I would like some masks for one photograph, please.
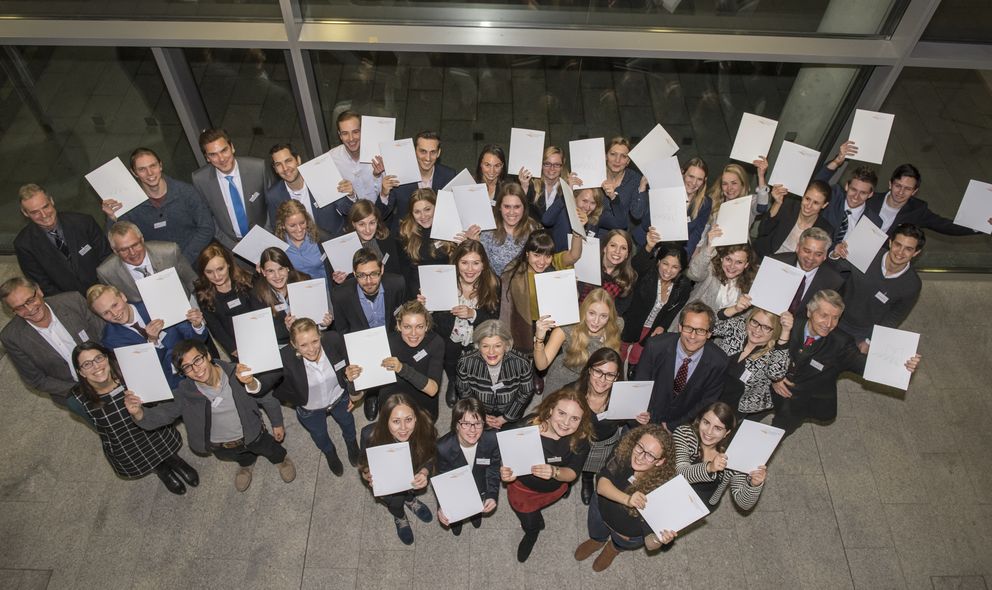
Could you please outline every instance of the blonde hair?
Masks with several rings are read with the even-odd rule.
[[[316,224],[314,220],[306,210],[305,206],[298,201],[291,199],[280,204],[277,209],[275,228],[275,235],[286,242],[287,238],[286,221],[295,214],[302,214],[307,224],[307,228],[306,233],[316,245],[319,239]]]
[[[715,220],[720,206],[724,201],[722,190],[722,178],[724,174],[729,173],[737,177],[741,185],[741,196],[751,194],[749,176],[742,166],[738,164],[732,163],[726,166],[711,186],[709,193],[712,202],[711,219]]]
[[[531,187],[534,191],[534,196],[533,203],[536,204],[542,195],[544,182],[543,169],[543,163],[549,157],[553,155],[559,155],[562,159],[562,163],[561,172],[558,178],[567,178],[569,174],[567,167],[565,153],[559,146],[549,145],[544,151],[542,157],[542,169],[539,174],[533,174],[530,182]]]
[[[753,307],[746,317],[745,326],[759,313],[765,313],[770,319],[772,327],[771,337],[765,345],[759,348],[756,348],[748,358],[754,360],[759,358],[771,352],[775,347],[782,334],[782,327],[779,316],[761,308]]]
[[[593,197],[595,204],[595,209],[588,216],[588,223],[594,225],[598,223],[604,209],[604,201],[605,197],[602,187],[588,187],[575,190],[573,194],[576,204],[578,204],[579,196],[586,191],[590,191]]]
[[[609,318],[603,329],[602,342],[602,347],[613,349],[618,351],[620,347],[620,330],[617,320],[617,313],[612,296],[604,288],[596,288],[587,295],[580,306],[580,322],[574,327],[568,340],[564,347],[564,363],[566,367],[578,371],[585,365],[589,357],[589,342],[591,338],[588,327],[584,320],[589,307],[596,303],[601,303],[607,306]]]
[[[91,308],[95,300],[102,296],[105,292],[110,292],[117,296],[121,295],[120,291],[116,286],[103,284],[98,283],[88,288],[86,292],[86,301]]]

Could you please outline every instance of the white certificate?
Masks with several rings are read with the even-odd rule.
[[[449,311],[458,305],[457,271],[455,265],[422,265],[418,267],[421,294],[426,298],[426,307],[428,311]]]
[[[904,390],[908,389],[911,373],[905,366],[906,362],[917,353],[920,334],[881,326],[876,324],[873,329],[865,370],[863,375],[866,380],[898,388]]]
[[[97,193],[102,200],[114,199],[122,203],[122,207],[114,213],[118,218],[148,199],[146,195],[131,173],[119,158],[116,157],[98,168],[85,175],[86,179]]]
[[[440,190],[447,191],[451,191],[454,187],[475,184],[477,183],[468,169],[463,169],[450,181]]]
[[[779,184],[783,185],[790,193],[803,196],[816,167],[820,152],[792,142],[783,141],[768,183],[772,186]]]
[[[409,442],[394,443],[370,447],[366,449],[374,496],[382,496],[401,492],[411,489],[414,476]]]
[[[284,251],[288,248],[288,244],[275,236],[260,225],[255,225],[250,230],[233,248],[233,252],[253,264],[258,265],[263,251],[270,247],[277,247]]]
[[[849,159],[878,164],[882,164],[895,115],[858,109],[855,113],[849,140],[853,142],[858,151]]]
[[[559,185],[561,188],[567,215],[570,223],[571,230],[581,236],[585,235],[585,230],[584,226],[578,218],[574,193],[572,189],[564,179],[559,179]]]
[[[517,128],[511,128],[510,145],[508,159],[507,172],[514,175],[518,174],[521,168],[526,169],[532,176],[540,178],[542,172],[545,135],[544,131]]]
[[[582,182],[582,187],[589,188],[599,188],[606,179],[605,139],[601,137],[581,140],[574,140],[569,142],[569,153],[573,172]]]
[[[400,184],[404,184],[420,182],[421,176],[412,138],[382,142],[380,146],[380,153],[382,157],[386,175],[396,176]]]
[[[731,245],[747,243],[749,238],[748,234],[751,221],[750,214],[753,194],[723,202],[720,206],[717,216],[716,224],[722,229],[723,235],[713,239],[710,245],[715,246]]]
[[[609,404],[606,414],[606,419],[617,420],[627,420],[634,419],[637,415],[647,411],[654,384],[654,381],[619,381],[614,383],[610,397]]]
[[[664,186],[662,183],[664,175],[663,171],[660,167],[661,163],[669,160],[679,149],[678,144],[672,139],[670,135],[660,124],[656,125],[629,153],[630,158],[647,178],[651,186]],[[677,157],[674,162],[678,169]],[[681,173],[678,178],[681,182]]]
[[[174,267],[170,267],[149,276],[137,279],[135,283],[150,317],[163,320],[167,327],[186,321],[186,314],[190,309],[189,300],[185,290]]]
[[[239,362],[245,365],[255,374],[282,368],[282,363],[275,331],[272,312],[269,306],[261,309],[234,316],[232,319]]]
[[[577,280],[591,285],[601,286],[602,282],[600,239],[593,237],[585,237],[581,256],[574,266],[575,275]]]
[[[330,155],[329,151],[299,166],[298,170],[305,180],[306,185],[318,207],[323,207],[348,195],[338,192],[337,186],[344,179]]]
[[[649,188],[649,204],[651,225],[658,231],[664,241],[681,241],[688,240],[686,197],[685,187],[681,185],[676,187]]]
[[[527,475],[531,473],[531,466],[545,464],[545,459],[538,426],[537,425],[497,432],[497,440],[503,466],[510,468],[515,476]]]
[[[483,230],[492,230],[496,228],[495,219],[486,184],[473,184],[471,185],[462,185],[453,187],[452,192],[454,200],[458,213],[461,225],[461,230],[465,230],[472,225],[477,225]]]
[[[767,465],[769,459],[784,435],[784,430],[775,427],[750,420],[742,420],[726,452],[727,458],[726,468],[745,473],[750,473],[762,465]]]
[[[796,266],[783,263],[770,257],[766,256],[760,266],[749,293],[754,306],[776,315],[788,310],[805,275],[804,271]]]
[[[435,208],[431,231],[431,239],[449,241],[454,242],[457,234],[463,231],[462,224],[454,198],[453,192],[443,189],[437,192]]]
[[[173,399],[173,395],[154,345],[149,342],[136,345],[115,348],[114,352],[127,388],[132,391],[145,403],[155,402]]]
[[[473,465],[465,465],[434,477],[430,480],[441,508],[450,523],[455,523],[480,513],[483,509],[483,503],[472,473]]]
[[[356,232],[351,232],[322,243],[322,247],[334,271],[349,274],[353,272],[353,262],[354,254],[363,247]]]
[[[731,151],[730,158],[741,162],[750,163],[768,155],[778,123],[777,121],[748,113],[744,113]]]
[[[638,509],[641,515],[658,537],[662,537],[662,531],[669,530],[677,532],[696,521],[706,517],[709,513],[708,509],[684,477],[680,473],[663,485],[657,488],[647,495],[647,503],[645,509]]]
[[[576,282],[576,277],[574,269],[570,269],[561,271],[547,272],[535,275],[539,316],[549,315],[558,327],[579,323],[579,311]]]
[[[396,382],[396,373],[382,367],[381,363],[386,358],[392,356],[389,346],[386,330],[384,326],[359,331],[345,334],[344,338],[349,365],[359,365],[362,369],[361,375],[354,381],[355,390],[360,390]]]
[[[311,279],[287,284],[288,294],[288,301],[290,308],[290,314],[298,318],[308,317],[318,324],[322,323],[324,315],[330,311],[327,292],[327,282],[325,278]]]
[[[863,214],[856,227],[847,234],[846,239],[848,251],[847,260],[865,274],[879,250],[889,237]]]
[[[982,182],[972,179],[969,183],[953,223],[967,227],[986,234],[992,233],[992,225],[988,221],[992,216],[992,184]]]
[[[367,116],[361,116],[361,133],[359,161],[363,163],[371,163],[373,158],[379,154],[380,144],[386,142],[392,142],[395,138],[395,128],[396,122],[395,118]]]

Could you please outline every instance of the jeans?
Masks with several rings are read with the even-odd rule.
[[[327,409],[307,410],[300,406],[296,407],[296,414],[300,423],[310,435],[314,443],[321,452],[328,454],[336,450],[330,437],[327,426],[327,416],[328,412],[341,429],[344,440],[349,448],[356,445],[356,428],[353,416],[348,410],[348,394],[342,394],[340,398]]]
[[[270,434],[263,430],[260,436],[253,441],[233,448],[226,448],[211,445],[211,452],[220,460],[236,461],[242,467],[253,466],[259,456],[263,456],[273,464],[279,464],[285,460],[287,453],[284,447]]]
[[[617,548],[627,550],[632,550],[640,548],[644,544],[643,540],[643,536],[627,537],[615,532],[605,523],[600,512],[599,505],[599,497],[597,493],[594,493],[589,505],[587,520],[587,525],[590,538],[600,542],[605,542],[609,538]]]

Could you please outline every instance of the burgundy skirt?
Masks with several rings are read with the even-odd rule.
[[[563,496],[566,490],[568,484],[564,483],[557,489],[550,492],[537,492],[523,485],[518,480],[511,483],[507,486],[507,495],[509,503],[514,510],[521,513],[531,513],[542,509],[552,504]]]

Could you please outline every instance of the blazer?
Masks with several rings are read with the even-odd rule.
[[[24,275],[37,283],[47,296],[75,290],[85,297],[86,290],[98,281],[96,270],[101,261],[113,253],[105,235],[95,220],[89,215],[71,212],[58,212],[57,218],[71,255],[67,260],[47,236],[47,232],[32,222],[22,229],[15,238],[13,243],[18,263]]]
[[[175,268],[188,297],[194,290],[193,284],[197,277],[190,264],[183,255],[178,245],[171,242],[147,241],[145,245],[148,257],[153,270],[157,273],[169,268]],[[100,282],[117,287],[126,297],[129,302],[133,303],[143,301],[137,288],[135,280],[120,257],[115,253],[105,259],[96,270]]]
[[[530,203],[529,210],[533,218],[541,222],[551,235],[554,241],[556,251],[565,251],[569,249],[569,238],[572,231],[564,200],[565,196],[559,184],[557,185],[554,199],[549,208],[547,202],[548,198],[542,178],[540,184],[541,194],[537,196],[533,181],[528,188],[527,195],[527,202]]]
[[[251,157],[236,157],[238,168],[241,178],[242,192],[249,228],[258,225],[266,226],[267,212],[264,195],[266,187],[271,184],[274,178],[270,166],[262,159]],[[193,172],[191,181],[206,201],[213,215],[215,223],[215,238],[228,249],[232,249],[241,239],[236,237],[224,195],[217,180],[216,170],[212,165],[208,164]]]
[[[273,393],[274,397],[281,402],[297,407],[304,407],[309,402],[309,384],[304,359],[296,354],[295,350],[291,345],[283,348],[281,352],[283,367],[283,380]],[[353,385],[345,379],[345,368],[348,364],[343,339],[336,331],[325,331],[321,336],[321,349],[334,369],[338,382],[342,385],[349,396],[355,399],[356,397]]]
[[[807,288],[803,296],[801,303],[803,310],[816,292],[829,289],[840,292],[845,282],[844,278],[835,268],[832,260],[826,259],[819,267],[811,283]],[[769,257],[778,261],[791,266],[796,266],[798,261],[797,253],[792,252],[772,255]]]
[[[345,222],[353,203],[349,198],[343,197],[325,206],[321,207],[317,204],[311,192],[307,189],[315,223],[319,228],[332,235],[337,234]],[[264,195],[268,212],[269,226],[275,229],[276,221],[276,214],[279,206],[291,198],[285,182],[278,178],[274,183],[265,190]]]
[[[600,231],[604,234],[613,229],[622,229],[627,230],[631,224],[631,208],[635,201],[641,200],[639,191],[642,175],[632,167],[627,167],[620,185],[616,188],[614,200],[604,196],[604,207],[599,221]]]
[[[488,366],[478,350],[465,354],[458,360],[457,367],[456,392],[458,399],[472,396],[478,398],[483,404],[488,414],[494,416],[501,416],[510,422],[518,420],[522,417],[534,394],[533,379],[533,361],[513,348],[506,351],[501,365],[497,385],[493,385]]]
[[[728,361],[726,354],[714,343],[707,341],[702,350],[702,356],[680,394],[676,396],[673,391],[675,370],[676,349],[680,337],[680,333],[663,333],[648,339],[635,373],[635,380],[654,381],[649,407],[652,422],[666,424],[669,431],[674,431],[676,427],[691,422],[704,407],[718,399],[723,390],[724,374]]]
[[[771,409],[773,405],[771,394],[771,383],[784,377],[789,365],[788,343],[780,346],[776,343],[774,348],[756,359],[748,358],[744,359],[744,368],[749,376],[744,384],[744,391],[735,410],[747,413],[753,413]],[[746,319],[749,313],[740,313],[731,318],[723,318],[722,309],[712,335],[719,338],[718,346],[731,358],[739,357],[747,344],[748,339]]]
[[[656,260],[640,248],[633,258],[632,263],[639,276],[630,297],[630,303],[623,315],[624,324],[621,336],[621,341],[631,343],[638,342],[644,323],[656,301],[659,281]],[[667,302],[656,316],[649,333],[657,327],[666,328],[674,321],[688,300],[692,287],[692,282],[682,273],[675,279]],[[647,338],[640,342],[643,345]]]
[[[501,459],[495,430],[483,430],[482,435],[477,443],[475,462],[471,471],[482,500],[491,499],[498,502],[500,486],[500,475]],[[441,437],[437,443],[436,467],[438,473],[444,473],[468,465],[461,449],[456,432],[452,431]]]
[[[888,232],[890,238],[893,237],[895,228],[904,223],[910,223],[925,229],[930,229],[942,234],[955,236],[968,235],[974,235],[979,233],[969,228],[955,224],[952,220],[936,214],[929,209],[927,202],[912,196],[898,212]],[[874,196],[866,201],[864,215],[878,226],[882,226],[880,212],[887,193],[883,192],[876,192]]]
[[[331,292],[331,300],[334,318],[333,326],[338,333],[343,334],[369,329],[369,325],[362,307],[357,290],[357,280],[352,276],[339,285],[335,286]],[[407,292],[405,281],[402,276],[385,272],[382,277],[380,288],[384,290],[384,305],[386,316],[385,326],[388,333],[395,330],[395,322],[392,317],[396,309],[406,301]]]
[[[845,185],[830,182],[837,170],[831,170],[825,164],[819,170],[814,177],[815,180],[820,180],[829,184],[831,190],[831,194],[828,202],[825,208],[821,211],[820,216],[830,223],[836,230],[831,235],[833,244],[840,242],[839,230],[842,223],[846,216],[845,212],[847,207]],[[848,231],[854,230],[851,226]]]
[[[785,241],[794,227],[801,212],[801,200],[790,196],[786,196],[776,216],[772,217],[765,214],[759,224],[758,235],[753,244],[754,249],[759,259],[775,254]],[[813,226],[826,230],[828,236],[834,236],[834,226],[828,222],[823,214],[819,214]]]
[[[16,370],[27,385],[52,397],[53,401],[65,405],[72,389],[76,384],[68,365],[58,352],[23,318],[15,315],[0,333],[0,340]],[[72,291],[45,297],[45,302],[72,337],[76,345],[101,337],[105,322],[92,312],[80,294]]]
[[[389,192],[389,204],[383,204],[381,199],[376,199],[375,203],[381,213],[384,222],[394,234],[398,231],[400,221],[406,216],[409,211],[411,195],[419,188],[419,182],[413,182],[397,186]],[[431,187],[436,193],[457,176],[455,170],[436,162],[432,180]]]

